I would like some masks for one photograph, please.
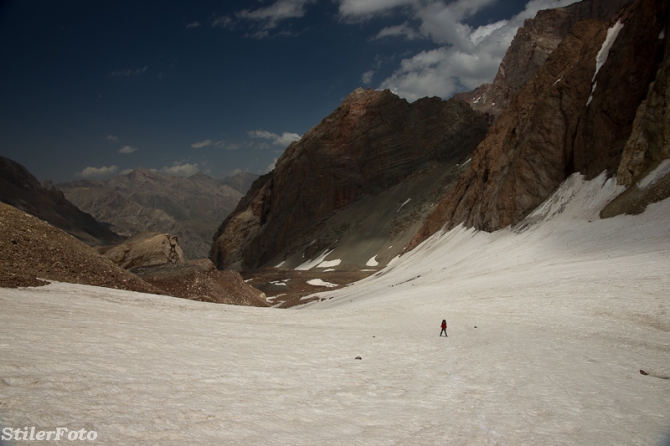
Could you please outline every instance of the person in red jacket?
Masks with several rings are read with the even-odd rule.
[[[443,332],[445,335],[445,337],[448,337],[446,329],[447,329],[447,324],[446,320],[443,320],[441,324],[441,330],[440,335],[441,337]]]

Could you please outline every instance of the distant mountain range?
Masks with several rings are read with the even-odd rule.
[[[66,198],[83,210],[91,214],[99,221],[109,225],[110,229],[123,236],[128,237],[140,232],[148,231],[167,232],[179,236],[179,242],[187,259],[206,258],[211,247],[212,237],[221,221],[234,209],[240,199],[257,176],[246,172],[221,180],[216,180],[202,173],[198,173],[188,178],[169,176],[156,171],[141,168],[124,175],[119,175],[105,181],[80,180],[56,184],[55,188],[63,192]]]

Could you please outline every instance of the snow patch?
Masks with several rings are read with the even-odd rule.
[[[333,259],[335,260],[324,261],[320,263],[315,267],[319,268],[329,268],[337,266],[341,264],[341,259]]]
[[[333,252],[333,250],[325,250],[322,254],[313,260],[309,260],[300,265],[295,268],[295,270],[308,270],[313,268],[325,261],[325,259],[329,254]],[[304,258],[304,252],[303,255]]]
[[[337,285],[335,284],[329,283],[317,278],[318,279],[312,279],[307,281],[306,283],[313,286],[328,287],[328,288],[337,287]]]
[[[670,159],[664,159],[655,169],[637,183],[638,189],[644,189],[650,186],[660,179],[664,177],[670,173]]]
[[[591,103],[593,94],[596,88],[597,83],[595,81],[598,73],[607,60],[611,48],[624,25],[621,21],[616,21],[618,22],[608,29],[606,38],[601,47],[596,57],[596,68],[592,80],[593,86],[588,100],[586,106]]]
[[[411,201],[411,198],[408,199],[400,205],[400,206],[396,212],[398,213],[405,205]]]
[[[378,266],[379,264],[376,259],[377,255],[375,255],[366,262],[366,266]]]
[[[670,401],[665,380],[639,374],[639,369],[669,375],[670,279],[670,199],[652,204],[640,215],[597,219],[602,204],[622,189],[602,176],[589,182],[575,175],[534,213],[537,223],[520,234],[508,229],[490,233],[459,227],[435,235],[379,272],[347,288],[320,290],[319,301],[298,309],[254,308],[215,304],[90,286],[54,283],[38,288],[0,289],[0,395],[3,427],[59,426],[97,430],[103,444],[399,444],[501,444],[512,445],[571,444],[659,444],[670,424]],[[438,337],[442,318],[449,322],[449,338]]]

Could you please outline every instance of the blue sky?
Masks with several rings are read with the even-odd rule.
[[[540,9],[568,5],[575,0],[359,0],[176,1],[172,0],[97,1],[83,0],[0,0],[0,154],[23,164],[41,180],[67,181],[78,178],[106,178],[140,166],[176,175],[188,175],[201,171],[219,179],[243,170],[259,174],[268,172],[286,147],[332,112],[350,92],[357,88],[390,89],[411,102],[422,96],[450,97],[455,92],[468,90],[491,80],[518,27]]]

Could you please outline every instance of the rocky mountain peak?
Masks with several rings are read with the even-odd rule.
[[[524,25],[519,28],[499,67],[496,77],[491,84],[485,84],[470,92],[454,95],[457,99],[469,102],[474,109],[487,114],[494,120],[507,108],[518,91],[531,79],[576,23],[582,20],[592,20],[609,21],[629,0],[585,0],[565,7],[539,11],[534,18],[525,20]]]

